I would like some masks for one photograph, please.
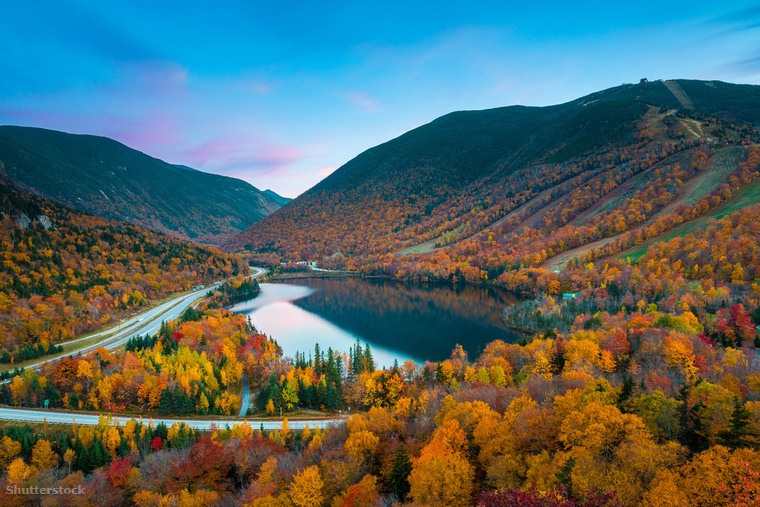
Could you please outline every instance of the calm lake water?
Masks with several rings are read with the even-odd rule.
[[[395,358],[401,363],[409,358],[419,363],[447,359],[456,344],[461,344],[473,358],[477,349],[496,339],[513,342],[520,338],[516,334],[509,332],[500,320],[504,306],[515,302],[513,295],[490,288],[462,287],[456,289],[441,285],[408,285],[391,281],[362,280],[357,278],[340,279],[305,279],[287,283],[263,283],[258,298],[234,305],[231,310],[248,316],[259,331],[277,340],[287,357],[296,353],[313,351],[317,342],[323,351],[330,347],[343,353],[354,345],[357,337],[364,343],[370,343],[377,366],[391,366]]]

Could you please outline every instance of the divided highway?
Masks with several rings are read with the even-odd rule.
[[[193,304],[210,290],[219,286],[223,282],[218,282],[204,288],[171,300],[157,307],[135,316],[121,324],[115,332],[113,329],[68,342],[73,343],[99,336],[113,335],[97,343],[82,349],[82,353],[102,347],[113,349],[121,346],[132,337],[158,333],[162,322],[178,318],[184,310]],[[23,422],[42,422],[46,419],[48,423],[98,425],[99,414],[0,407],[0,419]],[[213,425],[220,427],[242,423],[244,419],[231,419],[215,418],[195,419],[155,418],[152,423],[157,424],[163,422],[169,426],[179,421],[183,421],[194,429],[207,430]],[[311,428],[318,427],[324,428],[345,420],[345,416],[328,419],[300,420],[288,421],[291,429],[301,429],[308,424]],[[281,428],[283,419],[272,419],[268,420],[250,420],[249,423],[256,428],[262,426],[268,430]],[[267,272],[263,268],[251,268],[251,278],[258,278]],[[27,368],[39,368],[40,364],[57,359],[49,359],[33,364]],[[247,398],[242,402],[246,410],[248,406]],[[118,418],[123,421],[132,417]]]

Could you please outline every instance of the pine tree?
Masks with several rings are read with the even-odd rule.
[[[97,439],[92,443],[92,448],[90,454],[90,458],[92,469],[96,469],[102,467],[110,462],[110,456],[105,448],[102,443],[101,439]]]
[[[309,398],[310,392],[305,386],[301,377],[297,378],[297,389],[299,400],[299,406],[307,406],[311,407],[311,402]]]
[[[81,471],[86,474],[90,473],[93,469],[92,461],[91,459],[90,452],[81,442],[77,437],[73,449],[76,454],[76,459],[74,465],[74,469]]]
[[[617,405],[620,410],[624,413],[628,412],[627,407],[627,401],[631,396],[636,386],[636,382],[631,376],[627,375],[623,377],[622,387],[620,393],[618,396]]]
[[[312,383],[307,390],[308,394],[307,395],[309,406],[311,408],[316,408],[319,404],[319,396],[318,387],[316,383]]]
[[[752,427],[751,422],[754,416],[737,397],[734,401],[734,409],[732,412],[728,429],[718,432],[717,437],[718,443],[732,449],[745,448],[751,448],[756,449],[760,448],[760,441],[756,438],[760,436]]]
[[[401,444],[395,454],[392,467],[386,478],[388,489],[391,493],[395,493],[402,502],[410,490],[410,486],[408,478],[412,470],[412,464],[408,453],[404,445],[405,444]]]
[[[168,415],[174,413],[175,407],[175,403],[174,396],[173,392],[168,389],[165,389],[162,394],[160,399],[159,410],[159,414],[163,416]]]
[[[358,338],[356,340],[356,344],[353,350],[353,355],[352,359],[353,365],[354,375],[359,375],[365,371],[364,354],[363,349],[360,342]]]
[[[364,359],[365,367],[365,371],[371,373],[375,371],[375,365],[373,357],[370,349],[370,345],[367,343],[365,344]]]
[[[576,457],[569,457],[564,463],[560,471],[556,475],[557,481],[567,486],[568,495],[572,496],[572,472],[574,467],[576,463]]]
[[[438,362],[436,366],[436,370],[435,377],[437,382],[440,383],[444,383],[445,381],[445,373],[442,366],[442,363]]]
[[[427,365],[426,365],[422,373],[422,378],[425,384],[429,384],[432,379],[432,373],[429,366]]]
[[[314,368],[314,373],[318,376],[322,375],[323,369],[321,351],[318,343],[315,344],[314,365],[313,370]]]
[[[701,413],[706,409],[706,405],[701,401],[697,403],[688,411],[687,416],[688,423],[685,430],[682,434],[683,442],[681,442],[690,449],[692,453],[699,453],[709,448],[709,440],[706,429],[702,421]]]
[[[327,388],[326,384],[325,379],[321,379],[317,386],[316,406],[320,406],[327,404]]]
[[[340,397],[335,385],[328,380],[327,385],[326,401],[325,405],[332,410],[336,410],[340,408],[341,404]]]
[[[122,457],[130,456],[131,452],[130,446],[126,439],[127,438],[122,438],[119,445],[117,452],[117,456]]]
[[[324,373],[328,376],[328,378],[334,382],[339,381],[339,376],[338,374],[333,351],[331,347],[329,347],[327,353],[327,360]]]

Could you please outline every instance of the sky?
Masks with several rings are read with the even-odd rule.
[[[168,162],[246,180],[261,190],[270,188],[287,197],[297,196],[363,151],[455,110],[483,109],[518,104],[539,106],[562,103],[608,87],[650,79],[701,79],[760,84],[760,3],[738,1],[580,1],[569,2],[457,1],[309,2],[242,0],[215,1],[28,0],[0,2],[0,125],[19,125],[106,136]]]

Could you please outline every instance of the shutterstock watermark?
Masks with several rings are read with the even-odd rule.
[[[54,487],[41,487],[37,486],[21,487],[14,485],[8,485],[6,488],[6,493],[16,495],[85,495],[86,489],[81,485],[74,487],[64,487],[60,486]]]

